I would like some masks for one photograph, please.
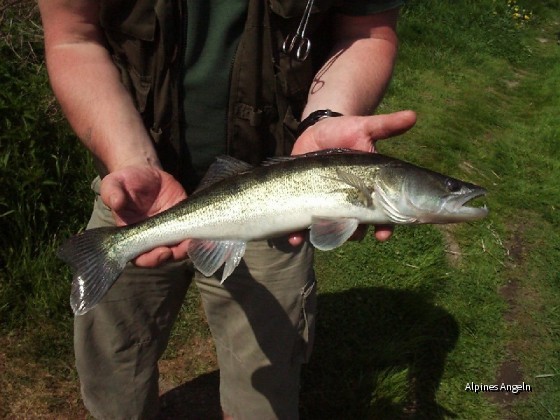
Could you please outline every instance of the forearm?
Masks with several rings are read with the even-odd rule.
[[[390,80],[397,51],[397,37],[395,31],[396,20],[398,11],[394,10],[380,15],[362,18],[358,17],[339,16],[334,27],[336,41],[329,59],[317,74],[310,89],[308,101],[303,113],[302,119],[315,110],[328,108],[346,115],[366,115],[371,114],[380,101]]]
[[[53,90],[67,118],[77,135],[85,145],[101,162],[109,172],[129,165],[146,165],[159,166],[159,162],[146,129],[129,93],[120,81],[120,76],[104,44],[103,36],[97,22],[97,7],[95,2],[88,0],[39,0],[45,33],[45,41],[47,68]]]
[[[109,172],[125,166],[138,164],[159,165],[153,146],[140,117],[134,106],[132,99],[120,81],[118,72],[110,60],[106,51],[101,46],[93,44],[58,45],[48,50],[47,61],[52,87],[71,125],[83,143],[106,167]]]
[[[391,77],[397,50],[397,38],[395,29],[398,13],[396,9],[379,14],[362,17],[340,16],[335,26],[337,42],[332,52],[331,58],[318,73],[310,89],[307,104],[302,115],[302,120],[315,110],[330,109],[345,115],[338,118],[322,118],[306,128],[296,141],[291,154],[301,154],[329,148],[346,148],[364,151],[374,151],[374,145],[377,140],[391,137],[403,133],[412,127],[416,120],[415,112],[407,111],[383,115],[370,115],[381,100]]]

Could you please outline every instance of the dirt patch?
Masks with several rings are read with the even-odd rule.
[[[521,347],[525,347],[524,343],[515,341],[511,341],[506,348],[507,355],[509,355],[499,368],[494,383],[499,386],[516,385],[522,385],[525,381],[520,362],[511,356],[521,350]],[[507,308],[504,314],[504,319],[507,324],[515,324],[519,322],[522,317],[519,306],[519,296],[522,285],[518,280],[512,279],[499,289],[499,293],[507,304]],[[485,393],[484,395],[495,403],[500,405],[504,408],[505,414],[504,419],[510,419],[510,408],[513,403],[527,397],[529,394],[525,392],[516,392],[499,390],[500,392]]]
[[[160,393],[165,393],[178,386],[184,383],[194,379],[198,376],[204,374],[217,370],[217,362],[213,340],[209,337],[200,337],[196,336],[179,346],[174,347],[173,356],[167,356],[159,362],[160,380]]]
[[[511,280],[499,289],[499,293],[501,297],[505,300],[508,306],[504,314],[504,318],[508,323],[512,323],[516,321],[518,317],[517,309],[518,309],[517,301],[520,287],[519,281],[515,280]]]
[[[214,371],[199,376],[196,378],[170,390],[160,396],[160,412],[157,420],[182,419],[205,419],[210,420],[222,418],[222,413],[220,405],[219,390],[219,371]]]
[[[509,251],[510,262],[514,267],[519,264],[521,264],[525,261],[527,252],[525,244],[522,237],[523,233],[523,229],[520,227],[512,233],[510,240],[508,241],[507,248]]]
[[[79,388],[79,380],[75,371],[73,355],[69,352],[54,358],[38,358],[24,349],[28,344],[25,337],[14,335],[0,337],[0,418],[15,419],[90,419],[82,401]],[[168,357],[160,362],[161,415],[159,419],[216,419],[222,417],[219,399],[219,378],[214,348],[211,338],[197,336],[175,349],[172,357]]]
[[[526,266],[531,248],[525,239],[526,224],[522,223],[512,228],[508,239],[504,245],[507,251],[508,260],[504,266],[506,270],[505,276],[509,280],[499,288],[499,294],[507,305],[504,315],[504,320],[514,333],[505,350],[508,356],[499,367],[495,383],[499,385],[532,385],[524,375],[522,363],[513,355],[527,354],[531,347],[531,333],[535,328],[534,321],[531,315],[532,311],[527,308],[539,309],[541,299],[536,291],[530,284],[530,274]],[[491,400],[504,408],[504,419],[512,418],[511,406],[518,401],[529,397],[531,392],[522,392],[503,391],[484,394]],[[523,336],[515,332],[523,330]],[[524,220],[532,220],[528,218]]]
[[[16,335],[0,337],[0,418],[12,418],[71,419],[86,418],[86,411],[81,402],[79,390],[79,384],[74,373],[70,355],[61,355],[59,359],[34,360],[22,347],[22,338]]]
[[[159,365],[160,373],[160,414],[157,420],[180,419],[218,419],[222,417],[219,394],[219,373],[217,369],[217,362],[213,340],[209,337],[195,337],[180,346],[174,348],[173,356],[161,360]]]
[[[522,372],[520,363],[516,360],[508,360],[503,362],[498,372],[498,376],[496,382],[499,386],[506,385],[522,385],[524,382],[524,376]],[[525,398],[530,394],[523,392],[502,391],[500,392],[494,392],[486,394],[493,401],[505,407],[509,407],[513,403],[518,400]]]
[[[455,268],[459,266],[462,260],[461,249],[459,243],[455,240],[454,232],[455,226],[450,224],[448,225],[437,225],[442,234],[445,246],[446,257],[447,261],[450,266]]]

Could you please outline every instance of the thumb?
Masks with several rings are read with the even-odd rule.
[[[101,198],[105,205],[106,205],[113,210],[117,211],[123,208],[126,202],[126,194],[124,190],[123,186],[120,180],[108,175],[102,180],[100,188],[100,194]]]
[[[409,110],[403,110],[405,111],[400,111],[389,114],[379,115],[375,115],[369,118],[367,129],[372,140],[385,139],[402,134],[414,126],[416,122],[416,112]]]

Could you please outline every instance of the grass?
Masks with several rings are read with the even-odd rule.
[[[491,215],[481,222],[444,227],[426,226],[397,228],[391,242],[377,243],[371,238],[317,256],[320,313],[314,354],[303,375],[301,412],[304,418],[397,418],[405,414],[410,418],[560,418],[560,352],[559,277],[556,265],[560,258],[560,183],[559,66],[560,1],[552,0],[538,2],[410,0],[404,10],[400,25],[401,51],[392,84],[379,113],[406,108],[418,111],[418,125],[406,135],[379,143],[380,151],[486,187]],[[33,2],[19,2],[15,5],[0,1],[0,154],[0,177],[3,187],[0,197],[0,372],[0,417],[76,418],[84,416],[72,361],[68,271],[53,256],[60,239],[81,228],[88,216],[91,164],[62,120],[49,92],[42,56],[41,35]],[[166,413],[182,412],[172,390],[186,401],[201,392],[216,392],[215,359],[196,290],[191,290],[161,367]],[[505,381],[531,384],[533,392],[513,395],[465,392],[466,383],[500,384]],[[522,16],[532,12],[527,21],[516,16],[516,5]],[[208,417],[209,409],[202,407],[198,418]]]
[[[2,190],[0,197],[1,262],[0,283],[0,318],[2,325],[11,328],[25,326],[30,319],[36,321],[45,317],[68,318],[67,301],[68,286],[61,287],[60,278],[68,272],[54,257],[54,250],[60,239],[82,227],[89,198],[84,180],[91,166],[85,153],[64,123],[50,92],[43,59],[42,34],[36,9],[31,1],[0,8],[0,33],[4,34],[0,48],[0,171]]]

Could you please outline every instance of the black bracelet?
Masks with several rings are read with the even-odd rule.
[[[296,138],[298,138],[305,130],[319,121],[319,120],[330,117],[338,117],[344,115],[340,113],[333,111],[329,109],[319,110],[315,111],[308,115],[305,119],[300,122],[296,131]]]

